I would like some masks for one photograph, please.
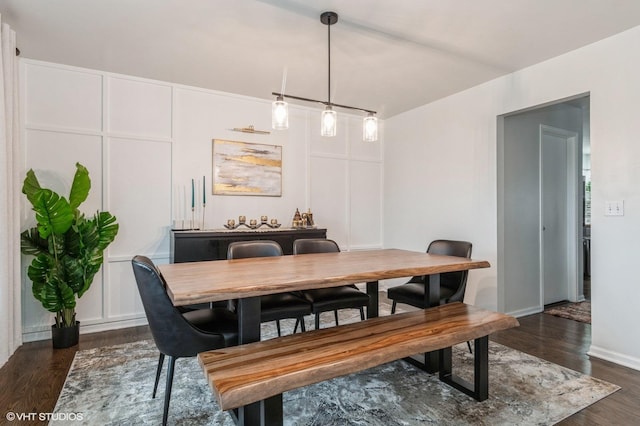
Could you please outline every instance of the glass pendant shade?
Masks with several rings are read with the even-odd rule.
[[[328,137],[333,137],[336,135],[337,119],[337,113],[332,110],[331,106],[327,106],[325,110],[322,112],[321,119],[321,136]]]
[[[276,130],[284,130],[289,128],[288,120],[288,105],[281,96],[278,96],[276,100],[272,104],[272,128]]]
[[[378,140],[378,122],[377,117],[370,113],[367,117],[364,118],[363,123],[363,141],[368,142],[374,142]]]

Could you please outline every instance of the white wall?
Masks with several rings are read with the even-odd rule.
[[[290,105],[290,130],[263,135],[233,132],[231,128],[252,125],[257,129],[270,129],[270,105],[268,101],[145,79],[30,60],[21,60],[24,159],[25,169],[33,168],[41,182],[64,194],[68,193],[77,160],[88,167],[92,181],[92,189],[82,211],[107,210],[117,216],[120,227],[119,235],[106,253],[102,274],[97,275],[91,288],[78,302],[78,314],[83,333],[146,323],[129,261],[136,254],[147,255],[158,263],[168,263],[171,221],[184,215],[186,203],[190,219],[190,187],[192,177],[201,186],[202,176],[206,177],[207,197],[205,225],[208,229],[221,228],[227,219],[245,215],[250,219],[265,215],[289,225],[297,207],[302,211],[311,208],[317,225],[328,229],[328,237],[336,239],[344,250],[382,246],[382,141],[364,144],[361,140],[361,117],[341,114],[337,137],[329,139],[319,137],[319,111]],[[212,142],[214,138],[283,146],[282,197],[212,196]],[[32,296],[30,283],[24,272],[31,259],[23,257],[22,297],[24,341],[50,338],[51,317]],[[33,224],[32,213],[23,199],[22,212],[22,230]],[[202,210],[198,205],[197,218],[201,222]],[[199,205],[202,192],[200,188],[197,198]]]
[[[490,269],[471,272],[467,301],[490,308],[497,308],[497,245],[496,116],[587,92],[591,94],[592,204],[592,341],[591,354],[640,369],[640,331],[635,327],[640,288],[637,284],[637,250],[634,236],[640,232],[640,192],[637,187],[640,177],[640,121],[637,113],[640,96],[640,26],[629,31],[389,119],[385,123],[385,172],[384,245],[421,249],[433,238],[443,236],[468,239],[474,242],[474,257],[489,260],[494,266]],[[625,217],[604,217],[604,202],[610,200],[625,200]]]

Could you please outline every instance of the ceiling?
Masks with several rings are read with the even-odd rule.
[[[285,93],[322,100],[327,98],[327,27],[320,22],[320,12],[331,10],[339,14],[339,22],[331,27],[331,97],[333,102],[378,111],[381,117],[389,117],[610,36],[640,24],[640,0],[626,0],[327,0],[0,0],[0,15],[16,30],[18,46],[23,57],[207,88],[272,100],[271,92],[280,92],[286,70]]]

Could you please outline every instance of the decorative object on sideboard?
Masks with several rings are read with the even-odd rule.
[[[296,212],[294,214],[292,222],[292,228],[296,229],[300,229],[315,228],[315,224],[313,218],[313,214],[309,208],[307,212],[301,214],[298,208],[296,208]]]
[[[249,125],[249,126],[241,128],[232,128],[231,130],[233,131],[245,133],[256,134],[267,135],[271,133],[268,131],[260,130],[256,130],[254,126],[253,125]]]
[[[26,230],[21,234],[21,250],[23,254],[34,256],[26,272],[32,283],[32,293],[47,311],[55,313],[55,323],[52,327],[52,340],[54,348],[66,348],[78,344],[80,323],[76,319],[76,298],[80,298],[89,290],[95,275],[99,272],[104,260],[103,253],[115,238],[119,229],[116,218],[108,212],[97,212],[89,219],[79,210],[79,206],[87,199],[91,186],[88,169],[76,162],[76,171],[72,182],[68,200],[49,189],[41,186],[32,168],[27,172],[22,189],[35,211],[36,226]]]
[[[187,193],[187,189],[186,185],[183,186],[177,185],[175,189],[174,200],[174,216],[172,230],[191,230],[206,229],[205,222],[207,201],[206,190],[206,177],[202,176],[202,187],[197,179],[191,178],[191,198],[188,202]],[[202,191],[202,204],[196,201],[201,189]],[[189,207],[191,211],[190,219],[187,219]],[[201,216],[201,221],[197,218]]]
[[[280,93],[272,92],[276,99],[272,105],[272,128],[276,130],[288,129],[288,106],[285,98],[317,103],[325,105],[325,109],[321,115],[321,136],[330,137],[336,136],[337,114],[332,107],[336,107],[344,109],[361,111],[367,114],[363,121],[363,141],[368,142],[373,142],[378,140],[378,124],[376,115],[376,111],[361,108],[338,104],[331,102],[331,44],[330,29],[332,25],[338,22],[338,14],[334,12],[328,11],[320,14],[320,21],[327,26],[328,34],[328,67],[327,100],[323,101],[290,95],[284,93],[284,82],[286,79],[286,72],[283,78],[283,87]]]
[[[281,225],[276,218],[269,220],[267,215],[261,215],[260,219],[260,223],[255,219],[251,219],[247,225],[246,220],[246,216],[240,215],[237,222],[233,219],[228,219],[226,224],[222,225],[227,229],[233,230],[241,227],[245,227],[251,229],[258,229],[263,226],[266,226],[272,229],[280,228]]]
[[[282,146],[213,139],[212,155],[213,168],[213,195],[222,195],[282,196]]]

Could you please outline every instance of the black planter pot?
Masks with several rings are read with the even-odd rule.
[[[77,320],[74,326],[66,327],[59,328],[52,324],[52,336],[53,348],[58,349],[71,347],[77,345],[79,340],[79,328],[80,322]]]

